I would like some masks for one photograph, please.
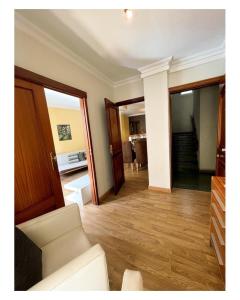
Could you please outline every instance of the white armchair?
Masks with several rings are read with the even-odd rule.
[[[109,284],[106,259],[105,252],[99,244],[92,246],[85,235],[82,225],[78,204],[72,204],[23,223],[17,226],[21,230],[42,250],[42,271],[43,279],[29,290],[105,290],[109,290]],[[122,290],[143,290],[143,286],[141,273],[137,271],[125,270],[123,278]]]

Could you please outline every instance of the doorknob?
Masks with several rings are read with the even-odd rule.
[[[50,152],[50,159],[52,167],[52,168],[54,171],[58,171],[57,160],[57,159],[56,155],[52,152]]]

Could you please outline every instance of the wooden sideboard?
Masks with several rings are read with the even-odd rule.
[[[220,269],[222,276],[225,281],[225,177],[212,176],[211,198],[210,217],[211,215],[210,228],[210,240],[211,246],[213,246],[219,263]]]

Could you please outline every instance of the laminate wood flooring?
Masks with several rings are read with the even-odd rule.
[[[125,173],[126,181],[117,196],[111,195],[99,206],[87,205],[81,210],[82,223],[88,237],[93,244],[100,243],[106,253],[111,290],[120,290],[123,273],[126,268],[141,271],[145,290],[175,290],[224,290],[224,284],[221,278],[218,264],[213,248],[209,245],[210,205],[210,193],[192,190],[174,189],[171,194],[157,192],[148,190],[148,177],[147,170],[136,171],[132,172],[130,168],[126,168]]]

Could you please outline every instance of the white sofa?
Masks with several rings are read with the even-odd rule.
[[[83,229],[80,216],[79,208],[77,204],[72,204],[23,223],[17,226],[21,230],[42,250],[43,280],[30,288],[31,291],[50,290],[109,290],[109,284],[105,252],[99,244],[92,246],[86,236]],[[137,271],[125,270],[123,278],[122,290],[143,290],[143,286],[141,273]]]
[[[76,170],[84,168],[87,168],[87,161],[86,159],[81,161],[73,160],[71,162],[71,157],[72,157],[78,153],[81,152],[81,153],[85,153],[85,151],[83,150],[78,150],[80,151],[69,152],[65,153],[57,154],[57,161],[59,173],[62,174],[69,173]]]

